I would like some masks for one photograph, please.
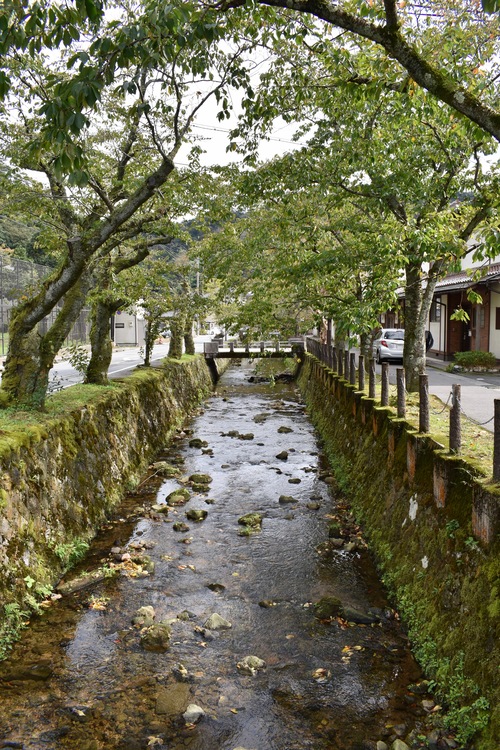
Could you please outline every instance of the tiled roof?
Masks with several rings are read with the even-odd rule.
[[[465,270],[448,275],[436,283],[436,291],[450,291],[467,288],[476,284],[489,280],[495,280],[500,279],[500,263],[495,263],[484,269],[480,279],[473,279],[469,273]]]

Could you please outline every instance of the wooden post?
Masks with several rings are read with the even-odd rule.
[[[260,342],[259,347],[260,345],[260,352],[263,353],[264,351],[265,346],[264,342]]]
[[[343,376],[343,370],[344,372],[343,364],[344,362],[342,350],[338,349],[338,372],[339,376]]]
[[[346,349],[344,352],[344,377],[347,382],[349,379],[349,353]]]
[[[421,374],[419,377],[419,433],[428,433],[430,429],[429,394],[428,389],[428,376]]]
[[[359,390],[364,392],[365,386],[365,374],[364,359],[364,355],[360,354],[358,361],[358,374]]]
[[[389,402],[389,365],[387,362],[383,362],[381,370],[382,370],[381,391],[381,406],[388,406]]]
[[[353,351],[350,355],[350,384],[355,385],[356,383],[356,371],[355,354]]]
[[[337,351],[333,346],[332,349],[332,370],[336,372],[338,368],[338,364]]]
[[[229,345],[230,353],[234,353],[234,342],[230,342]]]
[[[461,386],[458,384],[452,384],[452,406],[450,411],[449,434],[449,446],[450,452],[456,454],[460,453],[461,447]]]
[[[500,482],[500,399],[494,399],[494,442],[493,465],[493,482]]]
[[[369,363],[369,398],[374,399],[376,398],[376,377],[375,360],[372,358],[370,358]]]
[[[405,373],[404,368],[396,368],[397,388],[397,414],[398,418],[405,418],[406,414],[406,405],[405,382]]]

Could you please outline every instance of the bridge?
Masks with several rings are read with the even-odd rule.
[[[234,359],[261,357],[268,357],[282,358],[288,356],[293,356],[304,351],[304,337],[289,338],[286,342],[278,341],[263,341],[250,343],[215,341],[204,343],[204,354],[206,359],[221,358],[236,358]]]

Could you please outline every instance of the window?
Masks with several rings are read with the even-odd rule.
[[[441,297],[436,297],[433,301],[431,306],[430,313],[430,322],[440,322],[441,318]]]
[[[495,326],[496,330],[500,330],[500,307],[496,307],[495,310]]]

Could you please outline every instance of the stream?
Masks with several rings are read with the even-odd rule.
[[[149,747],[198,750],[374,750],[398,740],[415,743],[431,704],[396,613],[390,607],[363,537],[335,483],[294,384],[251,382],[255,364],[247,359],[224,374],[213,397],[162,452],[138,488],[127,496],[114,517],[101,529],[86,556],[65,578],[57,596],[47,601],[42,615],[34,617],[8,660],[0,664],[0,747],[30,750],[141,750]],[[163,462],[180,470],[178,477],[161,478]],[[168,623],[151,641],[145,637],[155,623]],[[194,488],[187,478],[195,474],[209,475],[210,483],[197,480]],[[170,497],[179,487],[189,490],[189,498]]]

